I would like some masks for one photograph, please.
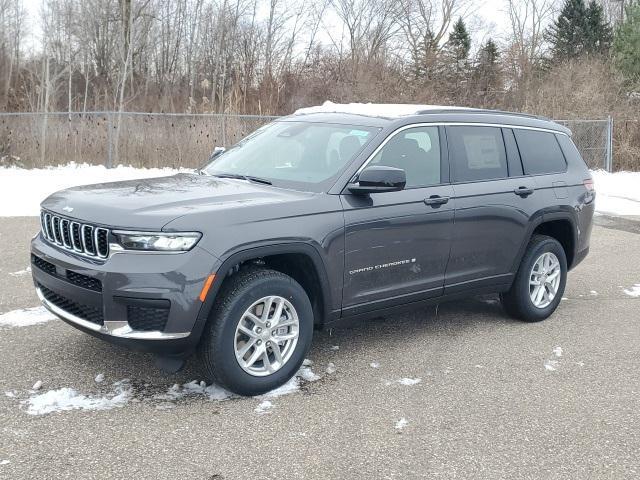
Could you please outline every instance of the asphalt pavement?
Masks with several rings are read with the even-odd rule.
[[[640,300],[623,292],[640,282],[640,230],[633,220],[620,221],[602,217],[593,231],[591,255],[569,275],[566,294],[556,313],[546,321],[530,325],[506,317],[495,296],[485,296],[315,333],[310,368],[320,379],[303,382],[298,391],[274,398],[235,398],[220,401],[196,394],[168,400],[162,397],[173,385],[200,379],[193,361],[179,374],[165,376],[154,367],[152,357],[111,346],[82,333],[57,320],[33,326],[0,327],[0,478],[15,479],[278,479],[425,478],[462,479],[544,479],[639,478],[640,469]],[[0,218],[0,313],[38,305],[29,274],[14,274],[29,266],[28,242],[38,229],[37,218]],[[132,396],[118,408],[106,410],[73,410],[33,416],[28,413],[28,400],[51,390],[68,387],[89,398],[112,397],[115,382],[127,379]],[[43,382],[40,391],[30,391],[37,381]],[[103,373],[103,383],[93,380]]]

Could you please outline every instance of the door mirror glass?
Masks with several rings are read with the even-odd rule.
[[[406,184],[406,174],[404,170],[399,168],[384,166],[368,166],[359,174],[356,182],[349,185],[348,189],[351,193],[363,195],[373,193],[389,192],[403,190]]]

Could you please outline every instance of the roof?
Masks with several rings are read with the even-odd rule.
[[[350,103],[348,104],[339,104],[327,101],[321,105],[297,109],[293,115],[302,115],[316,113],[336,113],[351,114],[392,119],[410,115],[414,115],[424,113],[443,111],[458,111],[477,110],[465,107],[458,107],[431,105],[399,104]]]
[[[561,132],[571,135],[571,130],[547,118],[531,114],[465,107],[429,105],[356,103],[338,104],[327,101],[323,105],[299,109],[291,115],[282,119],[291,121],[300,120],[333,123],[349,123],[381,127],[391,123],[397,127],[406,124],[422,122],[449,122],[453,123],[464,122],[499,124],[547,129]]]

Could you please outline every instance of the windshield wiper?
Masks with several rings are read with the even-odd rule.
[[[266,179],[258,177],[239,174],[225,173],[215,174],[212,176],[219,178],[223,178],[240,179],[268,185],[272,185],[272,182]]]

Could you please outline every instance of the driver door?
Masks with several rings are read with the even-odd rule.
[[[382,165],[401,168],[406,172],[407,182],[405,190],[357,196],[346,191],[341,196],[345,218],[345,262],[343,300],[343,313],[348,315],[362,313],[384,307],[407,303],[441,295],[443,291],[444,277],[450,250],[454,211],[453,191],[449,181],[446,147],[442,140],[444,130],[436,126],[419,126],[401,130],[391,135],[376,152],[368,165]]]

